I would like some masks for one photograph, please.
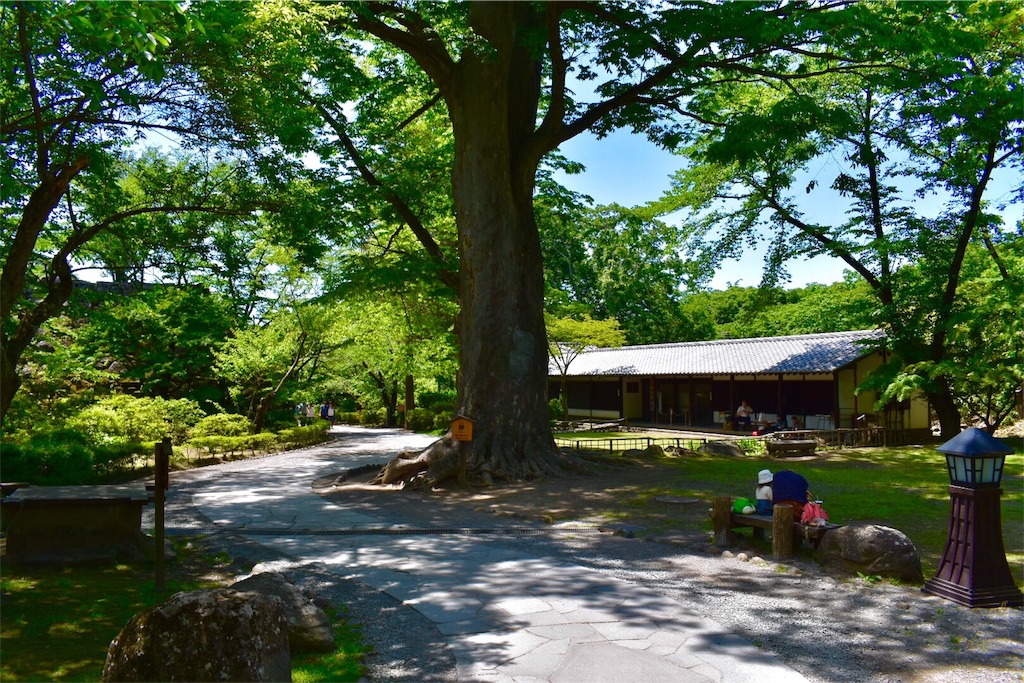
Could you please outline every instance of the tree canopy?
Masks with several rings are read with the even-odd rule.
[[[199,213],[214,216],[248,214],[255,206],[251,196],[237,196],[240,165],[221,173],[186,162],[172,167],[151,157],[135,160],[129,147],[147,133],[159,131],[193,143],[206,143],[220,135],[212,101],[195,97],[189,87],[194,75],[178,57],[177,48],[201,28],[179,3],[5,3],[0,9],[0,28],[4,36],[0,60],[5,65],[1,130],[4,144],[3,173],[0,297],[0,423],[19,387],[21,357],[43,324],[66,304],[74,287],[73,261],[94,238],[119,230],[124,262],[113,269],[138,268],[141,244],[154,245],[152,237],[163,237],[158,249],[167,253],[190,226],[168,219],[158,225],[152,217]],[[105,252],[113,255],[113,237]]]
[[[458,411],[477,422],[468,464],[475,482],[542,476],[560,468],[548,427],[548,342],[558,342],[544,315],[620,328],[629,344],[881,326],[900,360],[885,378],[890,396],[921,389],[940,413],[944,431],[958,426],[961,409],[998,421],[1013,368],[986,360],[986,348],[1016,354],[1012,322],[984,333],[968,319],[972,307],[995,314],[1016,298],[1019,231],[1001,223],[989,195],[993,175],[1022,173],[1020,7],[1006,3],[703,3],[329,2],[270,0],[250,3],[6,3],[0,9],[5,80],[1,128],[5,146],[0,289],[0,420],[33,361],[32,343],[69,300],[77,266],[97,266],[117,281],[202,285],[229,306],[234,328],[219,363],[257,424],[294,389],[295,377],[324,360],[365,373],[390,408],[410,372],[456,374],[447,364],[453,347],[458,356]],[[553,169],[580,170],[558,147],[586,130],[601,136],[621,127],[647,137],[684,160],[671,193],[647,207],[597,206],[553,182]],[[718,263],[767,238],[764,288],[711,295],[700,291]],[[840,258],[853,273],[847,283],[796,293],[782,291],[788,261],[820,253]],[[111,330],[90,340],[105,352],[146,357],[120,330],[131,319],[157,329],[169,323],[148,307],[109,309]],[[827,218],[802,213],[797,196],[828,192],[839,208]],[[186,391],[166,378],[197,372],[157,358],[151,389]],[[923,212],[920,197],[939,197],[941,211]],[[147,148],[159,133],[180,151]],[[839,169],[826,180],[820,160],[833,159]]]
[[[870,286],[877,303],[871,322],[884,330],[899,361],[913,367],[926,362],[933,371],[902,376],[900,384],[924,391],[939,416],[945,438],[959,432],[960,418],[953,376],[940,369],[955,350],[953,334],[967,251],[972,244],[984,245],[995,263],[1012,243],[1013,226],[1003,225],[987,197],[994,173],[1024,178],[1024,114],[1019,105],[1024,76],[1019,6],[999,3],[962,4],[924,3],[896,7],[865,5],[876,48],[887,55],[887,65],[779,83],[739,81],[703,88],[690,103],[700,121],[682,153],[691,162],[677,174],[674,188],[659,205],[662,212],[689,209],[696,236],[706,242],[698,251],[711,267],[769,235],[764,280],[770,285],[785,279],[785,263],[794,258],[827,254],[842,260]],[[799,209],[798,195],[829,191],[845,206],[845,212],[811,218]],[[821,171],[823,157],[836,160],[839,168],[828,191]],[[922,198],[933,198],[944,206],[933,216],[921,211]],[[892,33],[885,23],[894,20],[915,30]],[[1019,181],[1011,197],[1019,200],[1022,188]],[[821,60],[806,60],[810,68]]]

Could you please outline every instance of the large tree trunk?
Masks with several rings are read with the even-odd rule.
[[[925,393],[939,421],[941,438],[948,440],[959,434],[961,430],[961,417],[948,383],[947,377],[938,378],[936,387]]]
[[[470,4],[470,21],[476,31],[490,42],[493,51],[463,54],[449,104],[455,139],[453,187],[459,238],[461,290],[459,413],[475,421],[467,469],[470,481],[512,480],[547,475],[558,470],[547,410],[548,356],[543,312],[544,287],[541,245],[533,209],[533,192],[539,159],[526,158],[527,140],[534,130],[540,84],[540,66],[516,41],[518,31],[536,18],[530,3],[481,3]]]

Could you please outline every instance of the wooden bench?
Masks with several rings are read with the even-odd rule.
[[[728,546],[734,539],[733,529],[751,528],[755,539],[764,540],[764,531],[769,528],[772,532],[772,543],[773,559],[779,560],[793,557],[805,538],[816,550],[826,532],[843,526],[836,524],[828,524],[821,526],[807,526],[794,519],[794,510],[788,505],[773,506],[773,516],[734,513],[733,508],[733,499],[727,496],[715,497],[711,513],[717,545]]]
[[[816,440],[812,439],[770,439],[765,440],[766,449],[769,455],[788,454],[792,453],[799,454],[813,454],[818,444]]]

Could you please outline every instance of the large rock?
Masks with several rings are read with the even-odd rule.
[[[647,459],[660,458],[665,456],[665,451],[660,445],[652,444],[643,449],[630,449],[623,452],[623,456],[627,458],[640,459]]]
[[[291,653],[314,652],[332,652],[335,648],[334,632],[329,618],[321,608],[315,605],[281,574],[276,572],[257,573],[230,586],[233,590],[253,592],[276,597],[282,600],[288,625],[288,633]]]
[[[291,659],[284,607],[280,599],[260,594],[219,588],[175,594],[164,603],[134,616],[110,645],[103,673],[104,681],[291,681]]]
[[[736,443],[729,441],[709,441],[701,446],[700,451],[708,454],[741,457],[745,455],[744,451]]]
[[[661,458],[665,457],[665,450],[659,445],[655,444],[651,444],[642,451],[642,457],[647,458]]]
[[[918,551],[910,539],[900,531],[889,527],[871,524],[853,524],[831,530],[824,534],[817,552],[818,561],[828,569],[853,575],[858,574],[896,578],[904,582],[919,583],[923,581],[922,565]]]
[[[700,452],[674,445],[670,445],[664,449],[666,454],[673,457],[692,457],[699,456]]]

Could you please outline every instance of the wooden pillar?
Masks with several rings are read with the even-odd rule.
[[[794,555],[794,540],[793,536],[794,524],[794,509],[788,505],[773,505],[772,545],[773,559],[777,560],[788,559]]]
[[[593,421],[593,379],[591,376],[588,380],[588,398],[589,412],[590,420]]]
[[[647,380],[648,391],[646,399],[649,413],[650,413],[652,423],[657,425],[656,398],[656,380],[652,377]]]
[[[731,422],[732,424],[733,430],[736,430],[736,414],[737,404],[735,396],[735,375],[730,373],[729,386],[729,405],[725,417],[725,422]]]
[[[851,419],[851,428],[857,428],[857,419],[860,413],[859,408],[858,394],[856,390],[858,385],[858,364],[854,363],[852,367],[853,375],[853,415]]]
[[[832,418],[833,422],[832,427],[834,430],[840,428],[840,396],[839,389],[840,385],[839,378],[839,371],[837,370],[833,372],[833,403]]]
[[[728,546],[730,541],[730,518],[732,510],[732,501],[731,497],[725,496],[716,496],[713,501],[712,514],[712,519],[716,545],[723,546]]]
[[[626,380],[623,376],[618,378],[619,383],[618,387],[620,420],[621,419],[625,418],[625,402],[626,388],[625,384]]]
[[[778,417],[784,417],[785,415],[784,397],[783,388],[783,375],[778,373],[777,392],[777,408],[776,413]]]

